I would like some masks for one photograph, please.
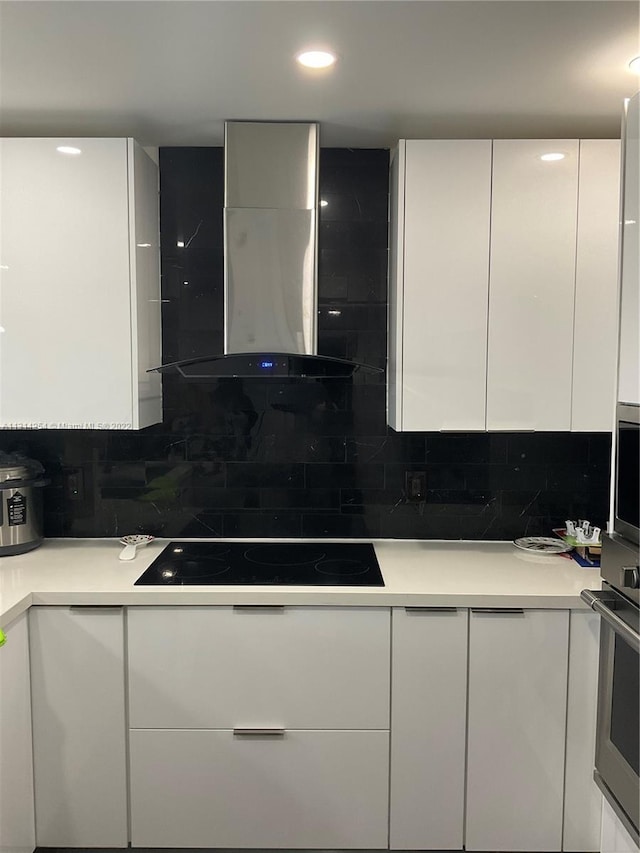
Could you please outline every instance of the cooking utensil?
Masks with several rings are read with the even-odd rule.
[[[120,542],[126,546],[121,552],[119,556],[119,560],[131,560],[135,558],[137,548],[145,545],[152,541],[154,537],[150,535],[128,535],[121,537]]]

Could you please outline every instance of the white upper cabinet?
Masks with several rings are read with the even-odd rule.
[[[493,148],[491,255],[487,392],[487,429],[492,430],[569,430],[571,425],[572,347],[578,183],[578,144],[576,140],[495,140]],[[563,152],[564,159],[550,162],[540,160],[541,154]]]
[[[0,305],[0,426],[136,429],[161,421],[161,384],[159,375],[145,372],[161,362],[160,323],[158,169],[150,157],[131,139],[64,139],[15,138],[2,140],[0,209],[2,232]],[[61,145],[79,149],[79,154],[60,153]]]
[[[640,336],[639,331],[640,301],[640,98],[640,92],[629,101],[626,116],[622,253],[618,400],[624,402],[640,404]]]
[[[491,175],[491,142],[487,140],[413,140],[400,143],[393,164],[402,200],[399,216],[393,217],[391,236],[392,249],[390,310],[391,314],[389,389],[390,398],[389,423],[396,430],[484,430],[485,424],[487,317]]]
[[[571,428],[575,431],[610,431],[613,426],[617,348],[618,308],[618,260],[620,181],[620,140],[581,140],[579,177],[574,330],[572,407]]]
[[[390,254],[389,370],[388,421],[396,430],[581,430],[610,430],[615,379],[616,299],[618,236],[619,144],[617,140],[442,140],[400,142],[392,162]],[[548,153],[561,153],[563,159],[541,160]]]

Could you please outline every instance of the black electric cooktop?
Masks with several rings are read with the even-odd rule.
[[[134,584],[136,585],[250,585],[385,586],[373,546],[367,543],[251,543],[171,542]]]

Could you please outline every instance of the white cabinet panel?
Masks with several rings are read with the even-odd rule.
[[[567,611],[527,611],[519,614],[471,612],[469,630],[469,680],[466,849],[474,851],[559,851],[562,843],[563,793],[569,615]]]
[[[622,242],[621,294],[619,369],[618,401],[640,404],[640,177],[640,92],[629,101],[626,115],[624,181],[624,196]]]
[[[0,651],[0,853],[32,853],[35,847],[34,806],[32,759],[31,707],[30,698],[28,631],[27,615],[23,614],[6,629],[7,641]]]
[[[601,822],[601,804],[602,796],[593,779],[595,749],[600,617],[591,611],[580,611],[571,611],[569,656],[565,782],[563,849],[567,853],[599,850]]]
[[[580,153],[574,330],[572,410],[571,427],[573,431],[612,431],[616,388],[618,306],[618,250],[620,187],[620,140],[580,140]]]
[[[390,616],[388,609],[365,608],[289,607],[279,609],[216,607],[131,608],[128,619],[130,694],[130,725],[134,728],[234,728],[240,726],[340,729],[388,729],[389,701]]]
[[[139,379],[146,369],[160,364],[160,295],[158,265],[158,209],[157,168],[132,139],[27,139],[13,138],[0,141],[2,247],[0,293],[0,424],[73,428],[139,428],[161,420],[160,377]],[[80,148],[81,155],[64,155],[55,150],[62,143]]]
[[[400,269],[392,270],[392,302],[399,297],[401,302],[402,343],[401,372],[390,371],[390,386],[401,385],[401,417],[389,420],[393,428],[407,430],[485,429],[487,318],[491,176],[491,142],[487,140],[410,140],[399,143],[404,153],[404,203],[391,227],[397,229],[398,257],[403,249]]]
[[[293,848],[320,849],[387,848],[388,768],[389,732],[327,731],[288,731],[281,737],[235,737],[232,731],[133,730],[130,737],[132,846],[154,847]]]
[[[461,609],[452,612],[394,608],[392,642],[392,714],[391,739],[390,848],[403,850],[439,850],[463,848],[465,764],[468,611]]]
[[[495,140],[493,146],[493,166],[487,399],[487,429],[492,430],[569,430],[571,425],[571,398],[577,195],[578,189],[578,144],[576,140]],[[540,161],[541,154],[558,151],[566,154],[563,160],[551,162]]]
[[[601,853],[640,853],[640,849],[631,836],[626,828],[609,803],[603,797],[602,810],[602,825],[601,844],[600,849]]]
[[[39,847],[126,847],[128,842],[125,725],[124,627],[122,609],[96,608],[33,607],[30,612],[33,715],[34,770],[36,806],[36,836]]]

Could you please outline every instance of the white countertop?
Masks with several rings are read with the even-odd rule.
[[[31,605],[194,605],[275,604],[362,606],[424,606],[561,608],[585,608],[578,595],[583,588],[600,589],[600,569],[585,569],[566,556],[545,556],[524,552],[508,542],[413,540],[373,540],[385,583],[384,587],[239,586],[230,585],[173,587],[133,586],[136,580],[170,540],[156,540],[138,551],[134,561],[125,562],[118,559],[122,546],[117,539],[51,539],[27,554],[0,558],[0,627],[5,627]]]

